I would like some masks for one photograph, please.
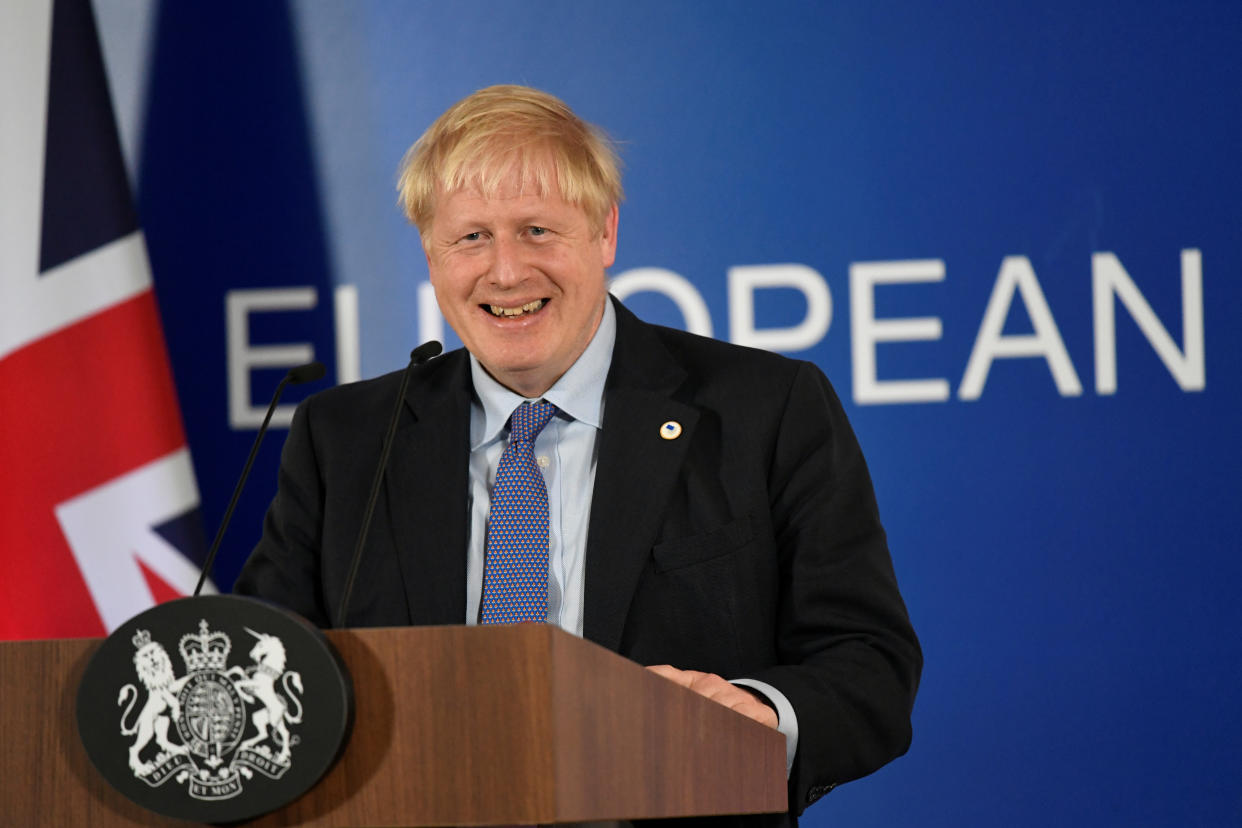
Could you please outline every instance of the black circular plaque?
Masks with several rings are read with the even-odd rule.
[[[106,639],[87,666],[77,697],[78,730],[89,758],[109,783],[130,800],[159,814],[187,820],[218,823],[249,819],[285,805],[304,793],[327,771],[346,743],[353,716],[352,683],[337,653],[320,631],[294,614],[256,600],[235,596],[204,596],[163,603],[130,619]]]

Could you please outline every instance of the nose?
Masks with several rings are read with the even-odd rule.
[[[525,269],[519,243],[516,239],[507,238],[502,235],[497,237],[493,245],[494,255],[490,271],[490,280],[494,285],[504,288],[516,287],[525,279],[524,273]]]

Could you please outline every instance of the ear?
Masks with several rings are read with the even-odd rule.
[[[601,257],[604,268],[611,267],[615,261],[617,241],[617,235],[619,216],[618,206],[614,203],[610,208],[602,226],[599,239]]]

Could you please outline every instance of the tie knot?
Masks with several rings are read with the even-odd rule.
[[[515,409],[510,418],[510,441],[533,441],[547,424],[557,411],[554,405],[546,401],[541,401],[536,403],[524,403]]]

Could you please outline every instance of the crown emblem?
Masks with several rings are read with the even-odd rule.
[[[210,632],[206,619],[200,621],[198,634],[191,633],[182,636],[179,643],[179,650],[189,672],[212,671],[224,671],[231,646],[230,638],[222,632]]]
[[[151,643],[151,636],[149,630],[136,630],[136,632],[131,640],[136,649],[140,650],[147,645]]]

